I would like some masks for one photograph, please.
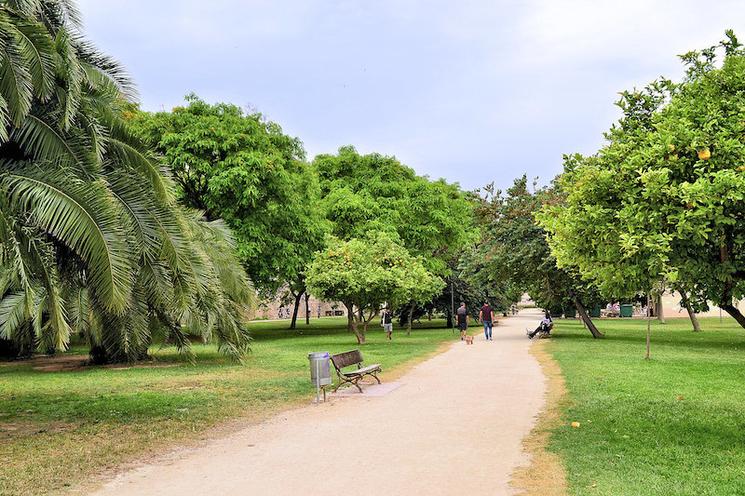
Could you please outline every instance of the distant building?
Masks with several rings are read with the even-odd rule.
[[[680,305],[681,296],[676,292],[665,292],[662,297],[663,316],[667,318],[682,317],[688,317],[686,309]],[[702,317],[712,317],[720,315],[720,308],[710,303],[709,304],[710,308],[708,312],[697,313],[697,316]],[[745,309],[745,300],[738,302],[734,302],[735,306],[741,310]],[[722,309],[721,314],[726,317],[730,315]]]
[[[256,318],[265,320],[286,319],[291,319],[294,306],[294,299],[280,292],[276,298],[260,302],[259,307],[256,313]],[[311,295],[308,300],[308,308],[311,319],[323,317],[340,316],[346,316],[346,308],[341,302],[327,302],[319,300]],[[298,320],[305,320],[306,316],[306,307],[305,296],[300,303],[298,314]]]

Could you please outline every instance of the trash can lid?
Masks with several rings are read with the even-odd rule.
[[[308,358],[310,359],[315,358],[329,358],[330,356],[329,352],[314,352],[308,354]]]

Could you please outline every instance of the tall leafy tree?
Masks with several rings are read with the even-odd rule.
[[[374,153],[361,156],[351,145],[339,149],[337,155],[318,155],[313,162],[319,173],[322,199],[321,205],[326,217],[330,221],[333,234],[344,241],[361,237],[372,231],[388,233],[412,255],[420,257],[426,269],[441,278],[450,278],[453,274],[452,268],[463,250],[475,239],[476,231],[473,221],[473,207],[470,197],[455,184],[449,184],[442,180],[433,181],[426,177],[417,176],[412,169],[402,164],[395,158]],[[411,317],[416,311],[417,301],[411,300],[400,310],[404,320],[411,326]]]
[[[238,356],[246,350],[250,339],[241,322],[253,299],[246,279],[236,272],[230,235],[218,221],[210,223],[176,205],[170,180],[164,176],[146,148],[129,131],[122,117],[122,108],[134,95],[133,86],[122,67],[82,37],[78,11],[70,0],[9,0],[0,2],[0,338],[12,341],[20,353],[66,349],[73,331],[84,333],[102,360],[133,360],[144,356],[154,331],[161,330],[183,350],[188,351],[187,332],[218,338],[223,349]]]
[[[369,231],[379,231],[394,234],[412,255],[421,256],[427,268],[440,276],[446,276],[450,271],[448,263],[458,257],[464,247],[474,240],[475,233],[472,206],[468,195],[456,185],[440,180],[433,181],[416,175],[414,171],[394,158],[376,154],[361,155],[351,146],[340,148],[337,155],[318,155],[313,162],[319,173],[322,198],[322,207],[332,226],[333,234],[343,240],[364,236]]]
[[[566,203],[547,207],[541,218],[542,225],[551,233],[550,244],[560,266],[574,266],[586,277],[594,279],[600,287],[623,292],[648,291],[661,283],[679,288],[700,308],[708,301],[716,303],[745,327],[745,317],[732,302],[745,296],[745,145],[743,138],[745,116],[745,52],[732,32],[727,32],[727,39],[717,46],[682,56],[689,69],[681,84],[661,79],[641,91],[625,92],[619,104],[625,115],[606,135],[609,143],[591,157],[569,156],[560,184],[567,195]],[[725,55],[722,65],[717,64],[716,54],[720,48]]]
[[[322,248],[327,230],[326,223],[319,209],[320,188],[314,167],[304,162],[305,153],[300,140],[285,135],[277,124],[266,120],[260,113],[247,113],[238,106],[222,103],[211,105],[190,94],[186,106],[176,108],[171,112],[148,113],[140,112],[134,114],[130,122],[141,138],[159,152],[178,186],[180,200],[186,205],[204,210],[208,218],[223,218],[235,233],[240,258],[255,286],[266,296],[274,296],[281,288],[288,288],[296,301],[291,325],[294,327],[301,298],[305,292],[305,270],[314,252]]]
[[[557,267],[556,260],[551,253],[546,238],[546,232],[537,224],[535,216],[544,204],[556,204],[562,201],[560,194],[553,188],[541,188],[531,192],[528,186],[527,176],[523,175],[504,194],[490,186],[485,188],[480,207],[477,211],[482,230],[482,238],[466,261],[470,276],[477,280],[498,281],[510,288],[518,288],[529,293],[539,306],[550,309],[574,307],[594,338],[602,336],[587,312],[587,305],[598,303],[599,295],[592,285],[582,281],[575,273]]]

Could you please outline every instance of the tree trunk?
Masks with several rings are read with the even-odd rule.
[[[415,308],[415,304],[413,303],[412,303],[409,309],[409,316],[407,326],[407,336],[409,336],[411,332],[413,316],[413,313]]]
[[[373,308],[371,308],[369,317],[365,317],[364,312],[361,311],[360,314],[363,324],[364,333],[366,334],[368,327],[369,324],[377,313]]]
[[[344,304],[347,309],[347,314],[348,320],[347,327],[349,332],[354,332],[354,317],[353,304],[349,303],[344,303]]]
[[[359,326],[359,322],[357,314],[354,309],[354,305],[345,303],[348,313],[348,329],[355,335],[358,344],[364,344],[366,339],[364,331],[360,331]]]
[[[307,290],[305,293],[305,298],[306,318],[306,325],[310,325],[310,315],[309,296]]]
[[[646,351],[645,360],[650,360],[651,342],[651,299],[648,294],[648,301],[647,299],[648,304],[647,321],[646,344]]]
[[[701,332],[700,324],[694,311],[690,301],[687,295],[684,290],[678,289],[681,296],[681,300],[688,314],[692,324],[694,332]]]
[[[355,318],[354,320],[353,318],[352,325],[352,332],[354,333],[357,340],[357,343],[361,345],[365,343],[365,334],[363,330],[362,333],[359,329],[358,323]]]
[[[290,329],[296,329],[296,325],[299,308],[300,304],[303,294],[303,292],[301,292],[294,296],[295,300],[294,303],[294,307],[290,327]]]
[[[584,305],[580,299],[576,295],[572,293],[571,296],[575,304],[575,306],[581,319],[585,325],[591,333],[594,339],[600,338],[604,337],[604,333],[600,332],[592,321]]]
[[[359,325],[359,321],[355,320],[353,326],[354,324],[354,332],[358,342],[360,345],[365,343],[366,339],[366,330],[367,325],[365,321],[365,323],[362,331],[360,331]]]
[[[720,305],[720,308],[724,310],[736,320],[741,327],[745,328],[745,318],[738,308],[732,304],[733,298],[733,293],[734,281],[729,281],[725,283],[724,292],[722,298],[722,302],[727,302]],[[728,250],[724,246],[721,251],[722,253],[722,261],[725,262],[729,260]]]
[[[741,327],[745,328],[745,315],[742,314],[737,307],[730,303],[728,304],[723,304],[719,307],[724,310],[736,320]]]
[[[453,321],[453,316],[449,308],[446,313],[446,328],[450,328],[452,329],[454,328]]]
[[[662,293],[661,293],[656,296],[655,301],[655,305],[656,309],[657,317],[661,324],[666,324],[666,321],[664,315],[662,301]]]

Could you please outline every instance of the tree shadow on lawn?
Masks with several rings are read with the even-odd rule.
[[[706,350],[720,350],[725,349],[729,351],[745,350],[745,334],[739,335],[730,330],[718,331],[706,331],[699,333],[695,333],[687,331],[672,330],[668,331],[661,328],[653,328],[651,336],[651,346],[667,346],[675,348],[682,348]],[[628,334],[631,330],[624,330],[619,333],[615,330],[604,331],[606,337],[599,339],[594,339],[589,333],[586,335],[578,333],[562,333],[560,328],[558,332],[554,331],[551,339],[561,341],[585,341],[589,343],[597,343],[598,347],[605,343],[621,343],[638,344],[644,347],[646,340],[645,329],[640,329],[634,334]]]
[[[278,328],[253,327],[249,324],[248,328],[253,340],[257,342],[291,338],[298,338],[331,335],[344,335],[355,336],[352,332],[347,329],[346,324],[338,324],[325,327],[306,326],[300,323],[296,329]],[[418,331],[445,331],[452,332],[451,328],[444,326],[444,321],[440,322],[435,321],[431,323],[415,323],[412,327],[412,334]],[[376,331],[382,333],[382,329],[377,320],[373,320],[368,327],[367,334],[374,334]],[[394,327],[394,336],[407,332],[405,328]]]

